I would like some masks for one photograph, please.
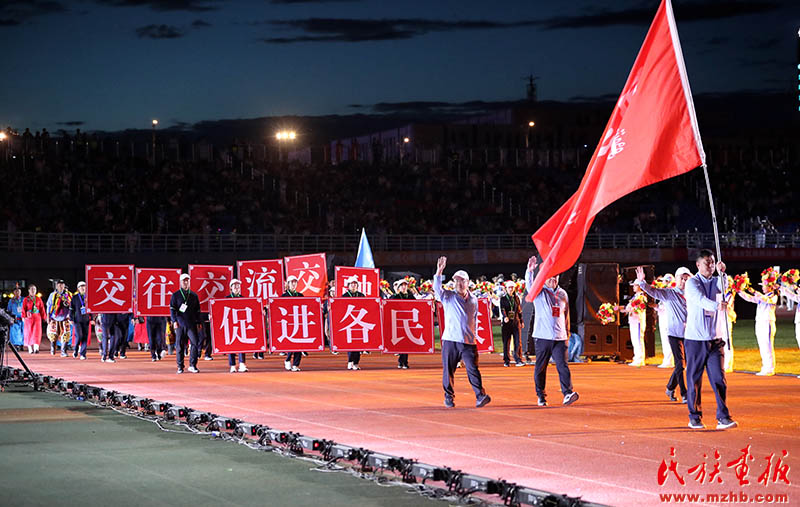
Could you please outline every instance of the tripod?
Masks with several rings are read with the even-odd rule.
[[[0,368],[8,361],[7,349],[11,350],[28,375],[28,379],[10,379],[10,369],[6,368],[0,369],[0,391],[5,391],[7,384],[28,384],[34,377],[33,373],[24,361],[18,352],[15,346],[10,342],[8,334],[8,326],[4,322],[0,322]],[[13,319],[4,311],[0,309],[0,320],[10,320],[13,324]]]

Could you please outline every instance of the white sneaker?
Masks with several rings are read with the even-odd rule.
[[[659,368],[673,368],[673,365],[671,365],[667,363],[662,363],[657,366]]]
[[[212,361],[213,359],[213,357],[209,356],[205,356],[204,355],[203,360],[208,361]]]
[[[352,367],[354,366],[352,362],[348,362],[347,367],[348,371],[349,370],[355,369]]]
[[[241,372],[247,372],[248,370],[248,369],[245,363],[241,363],[240,362],[238,371]]]
[[[162,350],[160,354],[160,358],[162,359],[166,356],[167,352],[166,350]]]
[[[642,367],[643,365],[643,363],[641,363],[635,362],[637,363],[632,362],[628,364],[628,366],[635,367]]]
[[[192,373],[199,373],[199,371],[196,367],[190,366],[188,369],[189,372]]]
[[[288,361],[284,361],[284,366],[287,371],[291,370],[292,366],[290,361],[286,360]]]
[[[292,366],[291,369],[292,372],[297,372],[301,371],[299,367],[295,366]]]
[[[766,371],[762,370],[755,374],[758,376],[773,376],[775,375],[774,371]]]
[[[230,373],[236,373],[237,369],[236,366],[230,366]]]
[[[355,364],[353,364],[352,369],[353,370],[361,370],[360,366]]]

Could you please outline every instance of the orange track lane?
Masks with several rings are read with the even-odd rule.
[[[169,402],[392,455],[397,455],[548,491],[612,505],[658,504],[660,493],[707,493],[788,494],[790,503],[800,504],[800,468],[800,379],[793,377],[759,377],[744,373],[728,374],[728,405],[740,428],[726,431],[688,429],[687,406],[666,400],[664,387],[669,371],[653,367],[635,368],[603,362],[571,365],[574,386],[581,399],[570,407],[562,407],[557,372],[552,364],[548,370],[549,407],[538,408],[532,380],[533,366],[504,368],[498,355],[481,356],[484,384],[493,401],[486,408],[474,409],[474,397],[463,370],[457,370],[456,409],[444,408],[439,356],[410,356],[411,370],[397,370],[395,356],[362,355],[361,371],[346,371],[346,355],[315,354],[302,360],[302,373],[284,371],[282,357],[246,361],[251,372],[230,374],[225,356],[198,363],[201,373],[176,375],[174,355],[154,364],[144,352],[129,352],[128,359],[104,365],[93,350],[87,362],[43,354],[22,356],[33,371]],[[790,484],[757,482],[767,463],[765,457],[774,452],[773,465],[786,449]],[[714,452],[719,450],[722,484],[700,483],[686,470],[705,461],[709,473],[715,465]],[[672,474],[663,486],[658,485],[657,470],[674,446],[679,473],[687,483],[682,487]],[[754,459],[749,462],[748,485],[741,486],[729,464],[749,445]],[[706,381],[703,391],[705,422],[711,429],[715,424],[713,395]]]

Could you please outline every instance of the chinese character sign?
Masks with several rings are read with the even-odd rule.
[[[229,293],[229,283],[233,276],[233,267],[222,265],[189,265],[188,273],[191,278],[190,288],[197,294],[199,299],[201,312],[209,313],[209,303],[210,299],[226,297]]]
[[[433,326],[433,301],[427,300],[399,300],[386,300],[382,301],[383,309],[383,353],[434,353]]]
[[[267,350],[265,327],[262,301],[258,298],[228,298],[212,299],[209,304],[210,310],[210,323],[213,347],[214,353],[223,354],[257,352],[263,352]]]
[[[86,305],[88,313],[133,313],[134,265],[85,265],[85,280],[87,285],[86,294]]]
[[[295,275],[298,279],[297,291],[308,297],[324,297],[326,287],[328,282],[327,275],[326,257],[324,253],[321,253],[284,258],[287,277]]]
[[[278,298],[270,298],[268,312],[270,347],[270,352],[295,352],[323,350],[323,324],[321,302],[320,298],[302,297],[280,297]]]
[[[141,268],[136,268],[136,315],[141,316],[170,316],[169,304],[173,292],[179,290],[179,278],[181,273],[181,269]]]
[[[278,297],[284,292],[283,260],[278,259],[276,260],[263,260],[237,261],[238,272],[238,276],[242,283],[242,295],[245,297],[253,297],[260,298],[266,307],[269,298]]]
[[[334,298],[330,300],[331,351],[376,351],[382,348],[381,300],[377,298],[346,297],[344,298]]]
[[[476,322],[476,345],[479,353],[490,352],[494,352],[494,340],[493,331],[491,323],[491,304],[488,298],[478,298],[478,314]]]
[[[341,266],[335,267],[336,293],[337,296],[341,296],[347,289],[344,281],[352,276],[356,276],[359,281],[359,290],[367,297],[376,298],[380,297],[380,277],[378,269]]]

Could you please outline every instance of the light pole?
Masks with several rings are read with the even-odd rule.
[[[156,119],[152,119],[152,151],[153,165],[155,165],[156,161],[156,128],[158,124],[158,120]]]
[[[287,142],[291,142],[295,140],[297,136],[296,131],[278,131],[275,137],[278,142],[279,164],[282,160],[282,145]],[[288,151],[286,155],[288,160]]]
[[[410,143],[410,138],[408,137],[404,137],[400,146],[400,151],[399,155],[400,161],[400,165],[404,164],[403,163],[404,155],[406,150],[406,146]]]
[[[5,132],[0,131],[0,142],[5,142],[4,150],[5,152],[5,160],[7,163],[8,159],[8,148],[9,150],[8,143],[9,145],[7,136]]]

